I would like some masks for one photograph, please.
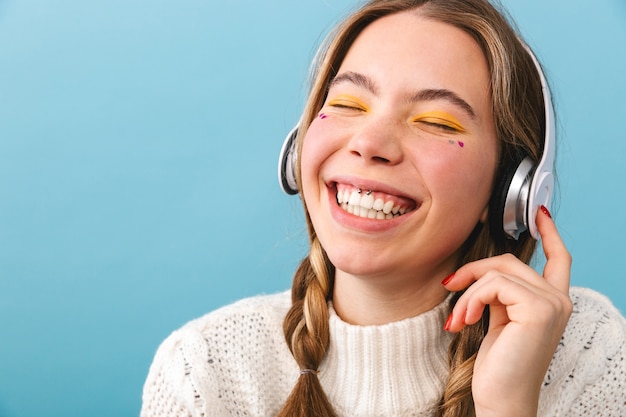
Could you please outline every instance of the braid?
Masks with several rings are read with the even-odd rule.
[[[301,375],[285,404],[277,417],[335,417],[335,414],[322,388],[317,375],[317,371],[326,351],[330,337],[327,301],[330,296],[333,272],[332,267],[316,236],[311,241],[311,250],[309,256],[302,261],[295,275],[292,290],[292,306],[285,318],[283,326],[285,338],[294,358],[301,369]]]
[[[483,325],[484,321],[467,327],[457,334],[455,336],[449,347],[449,355],[450,375],[448,379],[437,415],[437,417],[471,417],[475,416],[473,398],[471,390],[474,365],[479,347],[484,335]]]

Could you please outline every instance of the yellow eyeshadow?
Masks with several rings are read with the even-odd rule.
[[[345,107],[353,108],[358,109],[365,111],[369,111],[369,107],[361,100],[353,96],[347,95],[340,95],[328,101],[328,105],[332,106]]]
[[[441,111],[433,111],[429,112],[423,113],[414,118],[414,122],[423,122],[443,125],[459,131],[460,132],[464,132],[466,131],[462,124],[453,116],[448,113]]]

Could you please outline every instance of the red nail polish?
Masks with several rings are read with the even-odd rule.
[[[451,312],[447,319],[445,324],[444,325],[444,330],[447,331],[448,331],[451,325],[452,319],[453,319],[453,315]]]
[[[455,272],[453,272],[445,278],[444,277],[443,281],[440,283],[445,286],[446,285],[452,280],[455,275]]]
[[[547,217],[552,218],[552,217],[548,209],[543,205],[542,206],[541,204],[540,209]]]

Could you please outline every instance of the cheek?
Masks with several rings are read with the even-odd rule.
[[[317,118],[311,123],[303,141],[301,156],[301,176],[304,195],[318,187],[318,181],[323,163],[338,149],[339,145],[338,141],[333,139],[336,135],[332,123],[329,123],[325,115]]]
[[[303,140],[300,158],[301,158],[301,172],[303,184],[304,186],[310,179],[310,178],[319,167],[321,161],[320,156],[324,148],[324,143],[320,135],[319,128],[316,128],[317,123],[313,122],[309,128]]]
[[[324,113],[320,113],[313,121],[309,127],[303,141],[301,158],[303,167],[317,166],[344,145],[344,140],[348,132],[346,126],[331,116],[329,116]]]
[[[495,173],[496,161],[496,153],[489,150],[478,149],[476,144],[472,144],[456,140],[448,140],[431,145],[426,153],[422,149],[422,156],[418,163],[427,182],[431,184],[432,188],[431,192],[445,192],[451,196],[479,197],[484,200],[489,198]]]

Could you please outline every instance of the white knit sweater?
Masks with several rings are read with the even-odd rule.
[[[236,416],[274,416],[285,401],[300,374],[284,340],[281,323],[290,305],[290,295],[286,293],[245,299],[190,322],[167,338],[159,348],[144,386],[142,416],[174,417],[191,416],[217,417]],[[320,369],[320,380],[338,416],[432,416],[441,396],[448,371],[446,352],[452,336],[441,329],[449,311],[446,302],[432,310],[416,317],[380,326],[354,326],[343,322],[330,307],[330,347]],[[595,417],[626,417],[626,321],[606,298],[588,289],[575,288],[570,291],[575,310],[546,375],[540,398],[540,416]]]

